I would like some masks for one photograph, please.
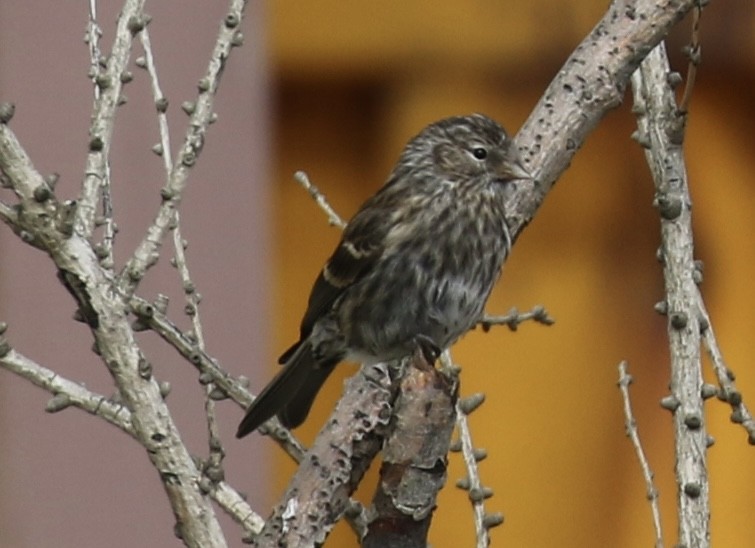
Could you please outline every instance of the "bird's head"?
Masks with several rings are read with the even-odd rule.
[[[481,114],[474,114],[467,116],[460,116],[443,119],[426,127],[408,144],[403,154],[401,163],[421,169],[433,168],[437,177],[450,181],[474,181],[478,184],[485,185],[496,182],[504,182],[516,179],[531,179],[532,177],[524,166],[516,148],[502,126],[490,118]]]

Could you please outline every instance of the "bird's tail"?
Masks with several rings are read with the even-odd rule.
[[[320,364],[314,360],[310,344],[305,342],[300,344],[286,361],[282,369],[251,404],[237,430],[236,437],[240,438],[252,432],[276,414],[283,425],[288,428],[294,428],[304,421],[318,392],[333,369],[335,363]]]

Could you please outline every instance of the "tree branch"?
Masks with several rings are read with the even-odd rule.
[[[0,365],[9,371],[29,381],[33,384],[53,394],[53,398],[49,401],[46,410],[51,413],[61,411],[70,406],[76,407],[99,417],[116,426],[123,431],[134,437],[130,411],[122,404],[113,401],[88,389],[80,384],[64,378],[54,371],[38,364],[15,350],[10,348],[4,335],[0,334]]]
[[[741,392],[736,387],[734,371],[727,366],[717,340],[709,315],[702,298],[698,290],[698,304],[701,315],[700,319],[704,345],[710,357],[715,374],[720,388],[718,395],[721,400],[726,402],[732,407],[731,421],[742,425],[748,434],[748,441],[749,445],[755,445],[755,421],[743,400]],[[714,395],[714,391],[710,391],[710,396]],[[707,391],[703,390],[703,398]]]
[[[130,55],[132,42],[139,25],[143,25],[143,12],[144,0],[126,0],[117,21],[115,38],[106,65],[100,70],[100,60],[96,58],[92,77],[99,90],[95,95],[92,119],[89,132],[89,147],[81,193],[77,201],[78,205],[73,221],[73,227],[77,234],[88,239],[94,230],[97,204],[101,187],[107,176],[110,144],[114,127],[115,115],[121,94],[123,83],[122,76],[125,72]],[[95,45],[90,42],[93,54],[97,51]],[[94,24],[90,16],[90,25]]]
[[[656,187],[656,202],[661,218],[662,251],[671,360],[671,394],[666,403],[673,411],[676,456],[677,496],[679,512],[679,542],[686,546],[707,546],[710,540],[709,519],[710,511],[706,456],[707,440],[703,408],[702,388],[703,384],[700,355],[700,326],[698,303],[698,293],[694,277],[695,270],[691,218],[691,200],[688,187],[682,146],[685,120],[684,115],[678,111],[668,77],[670,72],[664,45],[660,45],[651,52],[633,77],[635,110],[638,114],[639,142],[646,144],[646,157],[651,169]]]
[[[503,515],[499,513],[486,513],[484,504],[485,500],[493,495],[492,489],[483,485],[479,473],[477,463],[487,456],[487,452],[483,449],[474,447],[467,417],[484,402],[484,396],[481,392],[457,401],[457,427],[459,439],[456,447],[462,454],[467,472],[467,476],[457,481],[456,486],[466,491],[472,505],[476,535],[476,547],[485,548],[490,545],[490,529],[503,523]]]
[[[166,184],[161,191],[162,203],[152,225],[148,228],[147,233],[124,268],[118,280],[119,288],[125,293],[131,296],[148,269],[156,263],[163,240],[173,221],[175,212],[179,205],[184,191],[188,183],[188,177],[202,150],[208,126],[216,119],[212,111],[216,92],[226,62],[233,47],[241,45],[244,37],[238,28],[241,23],[247,0],[231,0],[229,10],[220,26],[217,40],[205,75],[198,83],[198,96],[196,102],[184,110],[190,112],[190,120],[183,143]]]
[[[696,4],[695,0],[664,1],[646,0],[614,0],[606,13],[590,33],[573,52],[552,82],[515,138],[527,168],[536,177],[529,181],[517,181],[507,201],[506,214],[511,236],[514,241],[532,218],[557,179],[568,167],[574,155],[584,142],[587,136],[607,112],[620,104],[631,75],[649,51],[667,35],[671,27],[677,22]]]
[[[345,393],[303,460],[260,535],[254,539],[256,546],[309,546],[321,544],[340,517],[352,508],[349,498],[382,445],[383,432],[391,416],[392,402],[395,396],[397,376],[389,364],[377,364],[370,366],[363,366],[359,373],[346,382]]]
[[[627,436],[630,440],[638,458],[646,485],[646,495],[651,507],[654,527],[656,536],[655,543],[655,548],[664,548],[660,511],[658,502],[659,494],[654,482],[654,474],[651,469],[640,439],[636,422],[632,409],[629,388],[634,379],[628,372],[628,363],[624,361],[619,364],[619,380],[618,385],[622,396],[625,419],[625,427]]]
[[[262,530],[265,521],[257,514],[251,510],[251,508],[245,499],[225,481],[211,482],[208,479],[207,491],[212,498],[230,517],[244,529],[245,533],[245,538],[251,538]],[[204,484],[200,484],[200,488],[204,488]]]
[[[546,326],[554,325],[555,321],[548,313],[546,309],[541,305],[536,305],[529,312],[520,313],[516,308],[512,308],[506,315],[494,315],[484,314],[478,323],[484,332],[488,332],[493,326],[500,325],[505,325],[512,331],[516,331],[521,323],[531,320]]]
[[[61,278],[77,300],[84,317],[92,330],[97,350],[111,375],[126,407],[131,411],[133,434],[144,448],[153,465],[159,473],[177,521],[177,532],[189,547],[224,547],[226,543],[210,502],[197,488],[200,474],[179,435],[162,395],[160,386],[151,373],[151,368],[139,348],[130,325],[126,298],[117,288],[109,271],[101,266],[89,240],[75,232],[70,224],[69,206],[57,203],[48,192],[34,191],[45,181],[35,169],[6,123],[0,123],[0,168],[20,197],[18,227],[19,233],[30,235],[24,240],[42,249],[51,257],[61,274]]]
[[[297,171],[294,175],[294,179],[306,190],[321,209],[327,215],[329,224],[342,230],[346,227],[346,223],[332,207],[323,193],[310,180],[305,171]]]
[[[399,384],[390,423],[383,442],[379,484],[373,498],[367,532],[362,541],[363,548],[377,548],[389,546],[425,548],[433,511],[436,507],[436,496],[446,481],[447,456],[456,416],[455,404],[458,393],[458,378],[447,376],[424,361],[424,357],[417,351]]]

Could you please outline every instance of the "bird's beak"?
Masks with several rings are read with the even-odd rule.
[[[507,180],[524,179],[528,180],[534,178],[530,172],[525,168],[516,148],[512,146],[509,150],[507,156],[501,164],[497,172],[498,176],[503,180]]]

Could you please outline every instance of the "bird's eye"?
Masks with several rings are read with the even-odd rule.
[[[480,160],[484,160],[487,156],[488,153],[486,149],[481,147],[476,147],[472,149],[472,154],[476,159]]]

